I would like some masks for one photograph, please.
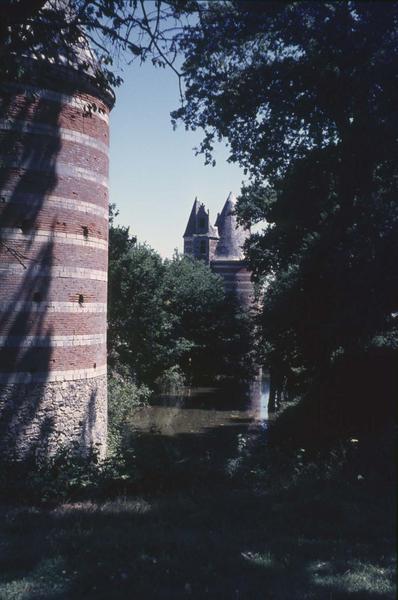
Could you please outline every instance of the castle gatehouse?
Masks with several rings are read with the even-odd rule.
[[[204,204],[195,199],[184,235],[184,254],[206,262],[214,273],[218,274],[223,278],[225,291],[236,296],[240,304],[244,307],[249,307],[253,298],[253,286],[249,269],[243,255],[243,244],[250,234],[250,230],[244,228],[237,223],[237,218],[235,214],[236,197],[231,191],[213,226],[210,221],[209,213]]]

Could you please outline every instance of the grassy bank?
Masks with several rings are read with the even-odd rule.
[[[222,486],[207,490],[186,490],[182,492],[114,499],[108,502],[87,502],[65,503],[52,508],[28,507],[2,507],[1,512],[1,560],[0,597],[5,600],[35,598],[168,598],[259,598],[291,599],[394,598],[394,550],[391,528],[394,508],[386,497],[370,498],[360,485],[357,490],[312,489],[310,494],[259,492]]]
[[[69,497],[53,495],[45,504],[20,498],[18,503],[8,500],[0,508],[0,599],[5,600],[60,599],[154,599],[177,600],[181,598],[235,600],[256,599],[294,600],[391,599],[395,597],[395,483],[392,475],[391,436],[363,440],[347,439],[322,452],[284,445],[268,447],[263,443],[268,432],[241,424],[228,428],[220,428],[202,435],[188,434],[173,437],[150,433],[131,437],[132,473],[121,478],[109,471],[107,478],[90,484],[89,489],[73,489]]]

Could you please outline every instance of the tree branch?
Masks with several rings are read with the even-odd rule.
[[[184,98],[182,88],[182,74],[177,70],[173,64],[167,57],[158,45],[156,37],[150,28],[148,19],[144,4],[144,0],[140,0],[141,7],[143,12],[144,18],[147,25],[145,28],[155,47],[164,61],[178,77],[178,81],[180,97],[182,104]]]

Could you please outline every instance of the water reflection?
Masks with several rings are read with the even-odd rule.
[[[135,412],[131,425],[135,430],[160,434],[167,436],[175,436],[181,434],[198,434],[221,428],[226,428],[239,425],[248,429],[266,429],[268,418],[269,380],[265,377],[260,377],[248,383],[239,385],[231,385],[218,388],[185,388],[179,391],[174,390],[154,397],[150,406],[140,408]]]
[[[264,376],[252,381],[250,385],[250,405],[254,420],[265,426],[269,418],[268,409],[270,386],[269,378]]]

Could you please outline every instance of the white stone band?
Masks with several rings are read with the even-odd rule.
[[[86,334],[84,335],[44,335],[40,336],[20,335],[0,336],[0,347],[34,347],[38,348],[49,347],[76,347],[106,344],[106,334]]]
[[[32,98],[48,100],[61,104],[65,106],[68,105],[74,108],[77,108],[82,110],[84,114],[90,115],[91,114],[99,118],[109,124],[109,117],[107,113],[100,110],[90,113],[90,103],[81,99],[81,98],[53,91],[19,83],[14,84],[10,83],[1,85],[4,88],[10,90],[15,90],[20,91],[26,96],[30,95]]]
[[[19,275],[25,278],[47,277],[56,278],[69,278],[94,280],[106,282],[107,280],[107,271],[83,268],[67,267],[43,267],[39,265],[29,265],[28,267],[24,265],[12,263],[6,264],[0,262],[0,276],[2,273]]]
[[[107,372],[107,366],[103,365],[96,368],[92,368],[75,370],[54,371],[33,373],[27,372],[22,372],[0,373],[0,383],[5,384],[25,384],[37,382],[40,383],[69,381],[76,380],[76,384],[80,380],[90,379],[105,375]]]
[[[20,204],[30,206],[36,206],[39,208],[43,206],[47,207],[47,203],[50,208],[57,207],[68,210],[79,211],[88,214],[93,214],[108,220],[108,209],[89,202],[86,202],[76,199],[61,197],[49,194],[42,197],[38,194],[14,192],[10,190],[2,190],[0,194],[0,206],[5,203]]]
[[[0,336],[0,347],[34,347],[38,348],[49,347],[63,347],[86,346],[100,345],[106,343],[106,334],[88,334],[84,335],[44,335],[40,336],[20,335]]]
[[[91,314],[103,314],[107,312],[107,303],[83,302],[84,303],[75,302],[48,302],[44,300],[39,302],[31,301],[0,302],[0,312],[4,312],[19,313],[23,312],[56,313]]]
[[[35,242],[42,242],[55,241],[56,243],[74,245],[97,249],[107,250],[108,242],[102,239],[88,236],[87,240],[81,233],[81,235],[63,232],[40,230],[35,230],[31,233],[24,233],[18,228],[0,228],[0,240],[12,240],[32,243]]]

